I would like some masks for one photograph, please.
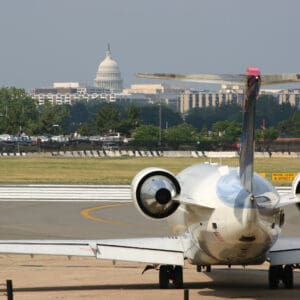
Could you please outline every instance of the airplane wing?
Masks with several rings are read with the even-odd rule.
[[[271,265],[278,265],[295,264],[299,264],[300,262],[300,238],[286,237],[280,237],[272,247],[269,252],[268,256],[270,260]]]
[[[300,197],[295,195],[291,193],[285,193],[284,195],[280,195],[280,200],[276,206],[277,208],[282,207],[290,205],[292,205],[300,203]]]
[[[184,265],[184,259],[185,239],[180,237],[176,237],[172,238],[153,238],[102,240],[16,240],[0,240],[0,253],[19,254],[28,254],[32,255],[37,254],[75,256],[90,256],[100,259],[102,259],[130,261],[155,264]]]

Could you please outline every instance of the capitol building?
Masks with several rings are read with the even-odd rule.
[[[121,92],[123,89],[123,82],[118,64],[112,57],[109,43],[106,52],[106,56],[105,58],[99,65],[94,83],[95,87],[100,88],[107,89],[111,91],[112,92]]]
[[[223,103],[234,103],[239,104],[243,103],[244,93],[243,87],[223,85],[219,91],[212,91],[192,89],[184,86],[173,86],[163,83],[158,84],[146,83],[133,84],[129,87],[123,89],[123,81],[118,64],[112,57],[109,44],[106,50],[106,56],[99,64],[93,86],[77,82],[54,82],[53,86],[44,88],[36,88],[31,92],[31,96],[35,99],[39,105],[44,105],[47,100],[52,104],[62,105],[67,104],[71,105],[79,101],[85,101],[96,100],[110,102],[116,102],[144,104],[148,104],[163,103],[167,105],[173,106],[175,110],[181,113],[186,113],[194,108],[198,108],[218,106]],[[265,90],[261,89],[261,94],[271,95],[278,99],[279,103],[289,103],[293,106],[300,108],[300,89],[288,90]]]

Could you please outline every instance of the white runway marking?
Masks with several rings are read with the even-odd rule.
[[[111,201],[124,202],[132,202],[130,186],[128,185],[59,185],[55,184],[51,185],[37,185],[39,184],[17,185],[0,185],[0,202],[53,202],[87,202],[85,201],[94,202],[107,202]],[[276,187],[277,191],[281,194],[283,194],[291,192],[291,187]]]

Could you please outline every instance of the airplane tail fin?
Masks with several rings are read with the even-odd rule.
[[[269,85],[295,83],[300,83],[300,74],[292,73],[294,74],[279,74],[261,75],[259,69],[254,67],[249,67],[246,74],[238,74],[234,75],[228,74],[215,75],[209,74],[184,74],[162,73],[156,73],[152,74],[148,73],[138,73],[136,77],[166,80],[174,80],[191,82],[208,83],[221,84],[225,83],[234,84],[242,84],[246,83],[245,96],[243,108],[243,119],[240,155],[240,175],[241,183],[248,192],[252,193],[253,164],[254,156],[255,113],[256,101],[259,91],[260,85]]]
[[[252,191],[253,166],[254,156],[255,125],[256,100],[258,95],[261,82],[260,72],[258,68],[247,68],[247,74],[246,85],[244,102],[243,107],[243,120],[241,141],[240,156],[240,176],[241,182],[244,187],[247,191],[251,193]]]

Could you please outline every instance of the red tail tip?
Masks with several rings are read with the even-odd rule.
[[[255,67],[248,67],[246,71],[247,73],[247,75],[258,76],[260,76],[260,72],[259,68]]]

